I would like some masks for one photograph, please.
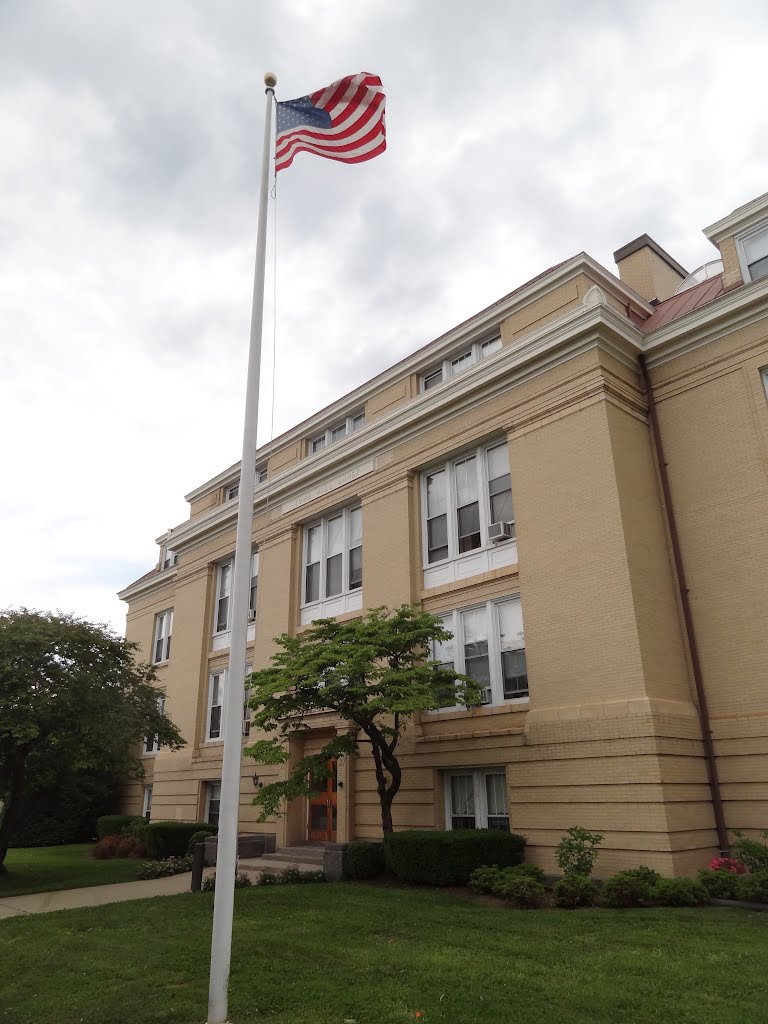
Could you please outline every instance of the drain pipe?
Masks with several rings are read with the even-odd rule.
[[[730,850],[721,794],[707,701],[689,599],[689,591],[685,575],[665,459],[653,390],[646,364],[644,354],[639,354],[639,363],[643,379],[649,414],[650,425],[659,471],[669,532],[675,565],[678,588],[683,614],[686,638],[693,673],[698,705],[698,712],[707,768],[708,781],[721,856],[727,856]]]

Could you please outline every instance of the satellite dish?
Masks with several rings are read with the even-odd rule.
[[[706,263],[695,270],[685,278],[676,290],[675,295],[683,292],[705,281],[722,274],[724,267],[722,259],[718,259]]]

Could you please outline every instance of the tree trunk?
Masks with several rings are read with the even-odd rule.
[[[25,773],[26,753],[17,754],[11,765],[10,784],[2,822],[0,826],[0,874],[7,872],[4,862],[13,832],[19,819],[22,805],[21,799],[25,780]]]
[[[364,730],[370,738],[377,782],[377,792],[379,797],[381,813],[382,829],[385,835],[393,831],[391,807],[394,799],[401,785],[401,770],[397,759],[394,754],[394,747],[390,747],[385,738],[375,726],[364,727]],[[385,768],[391,778],[391,783],[387,785]]]

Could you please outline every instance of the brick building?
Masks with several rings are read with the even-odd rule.
[[[768,593],[768,196],[762,196],[706,229],[714,260],[691,276],[646,234],[615,252],[618,278],[583,253],[553,267],[285,434],[259,453],[255,505],[252,603],[248,663],[262,668],[274,649],[271,638],[323,616],[355,616],[364,608],[413,602],[445,618],[455,637],[434,655],[482,681],[486,702],[475,709],[455,707],[419,716],[403,742],[404,783],[394,807],[395,827],[509,827],[528,836],[530,859],[551,869],[554,844],[573,823],[605,833],[600,869],[605,874],[643,862],[667,874],[688,874],[707,862],[730,830],[768,827],[768,633],[764,625]],[[160,565],[120,594],[129,603],[127,633],[156,664],[170,714],[189,743],[176,754],[145,744],[146,783],[126,790],[125,809],[159,818],[217,818],[221,764],[221,702],[226,683],[238,465],[189,493],[190,518],[161,539]],[[371,763],[363,754],[338,765],[338,787],[319,809],[297,799],[276,822],[257,824],[252,776],[269,782],[281,769],[243,760],[240,831],[277,833],[278,846],[314,839],[376,838],[379,816]],[[306,753],[317,750],[340,724],[320,713],[303,742]]]

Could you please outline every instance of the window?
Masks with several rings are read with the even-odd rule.
[[[506,788],[506,776],[503,768],[486,769],[462,769],[447,773],[445,779],[446,829],[492,829],[509,832],[509,819]]]
[[[456,610],[441,618],[443,626],[454,635],[452,640],[433,644],[432,658],[444,668],[451,667],[472,679],[481,688],[481,703],[498,705],[529,697],[521,603],[519,597],[487,603],[467,609]],[[446,707],[456,707],[453,693],[446,693]]]
[[[426,472],[423,477],[424,536],[425,564],[429,565],[496,544],[495,533],[501,541],[514,539],[514,517],[507,445],[502,442],[489,447],[478,449],[437,469]],[[503,530],[491,531],[490,526],[505,523]]]
[[[227,501],[235,499],[239,496],[239,487],[240,481],[238,480],[224,488],[225,498]],[[255,480],[257,484],[263,483],[267,479],[268,473],[266,466],[256,467],[255,474]]]
[[[156,754],[160,749],[159,741],[157,736],[145,737],[143,744],[143,755],[147,756]],[[158,698],[157,703],[158,711],[163,715],[165,708],[165,698]]]
[[[144,786],[143,795],[143,801],[142,814],[145,818],[149,819],[151,815],[151,811],[153,790],[153,785]]]
[[[155,620],[153,648],[153,663],[157,664],[168,660],[170,655],[173,612],[171,608],[156,615]]]
[[[344,418],[310,440],[309,447],[312,455],[361,428],[364,424],[365,417],[363,411]]]
[[[249,621],[254,621],[256,616],[256,604],[258,588],[259,560],[259,556],[258,549],[252,553],[250,586],[249,595],[249,611],[248,615]]]
[[[214,614],[214,636],[231,630],[231,604],[234,564],[234,558],[219,565],[217,574],[216,591],[216,600]],[[259,554],[257,550],[252,553],[249,595],[249,606],[248,619],[251,623],[255,619],[259,566]]]
[[[768,224],[763,223],[736,239],[738,257],[744,283],[754,282],[768,275]]]
[[[215,670],[210,674],[206,733],[205,737],[206,741],[217,741],[223,739],[224,719],[224,700],[227,682],[228,670],[223,668]],[[242,734],[247,737],[250,732],[251,711],[247,704],[250,694],[250,688],[246,685],[245,689],[243,707],[243,721]],[[252,674],[252,666],[248,665],[246,669],[246,679]]]
[[[218,740],[222,738],[224,688],[226,677],[226,670],[221,670],[211,672],[209,684],[209,693],[206,740]]]
[[[160,567],[161,571],[176,566],[178,562],[178,554],[166,545],[161,546]]]
[[[502,346],[500,335],[482,342],[473,344],[465,350],[450,358],[443,360],[439,366],[431,369],[421,376],[421,390],[426,392],[449,377],[462,372],[476,363],[500,350]]]
[[[206,791],[205,808],[204,816],[205,820],[208,824],[219,826],[219,819],[221,796],[221,783],[209,782],[205,784]]]
[[[342,511],[306,527],[304,547],[304,604],[310,604],[362,588],[362,508],[357,506]]]

